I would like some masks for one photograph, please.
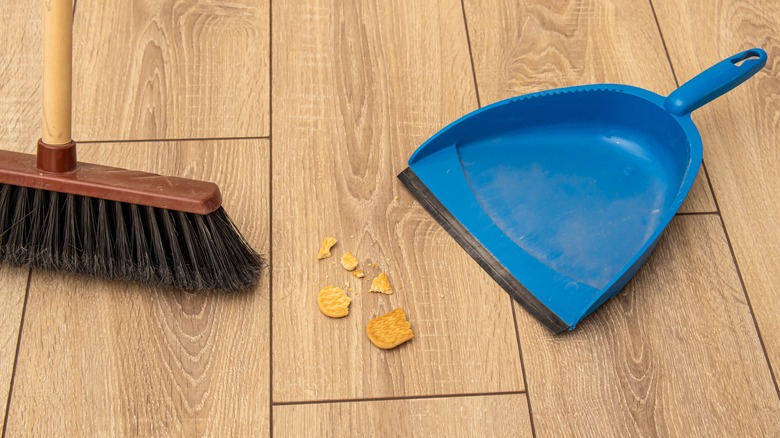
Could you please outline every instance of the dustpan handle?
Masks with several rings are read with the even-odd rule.
[[[732,56],[716,64],[685,83],[667,97],[664,103],[665,108],[670,112],[679,116],[686,115],[717,98],[741,84],[755,74],[765,66],[767,59],[767,55],[765,51],[759,48],[754,48]]]
[[[41,133],[43,143],[50,145],[65,145],[71,143],[72,67],[72,0],[42,0],[43,32],[43,71]]]

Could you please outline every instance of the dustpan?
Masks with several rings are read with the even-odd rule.
[[[421,204],[508,294],[556,334],[574,327],[627,284],[651,254],[663,232],[688,195],[702,162],[702,141],[689,113],[746,81],[766,64],[767,54],[758,47],[735,55],[709,68],[666,97],[631,85],[605,84],[564,88],[506,99],[468,114],[436,133],[416,150],[399,178]]]

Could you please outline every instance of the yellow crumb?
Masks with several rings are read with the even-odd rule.
[[[359,269],[355,269],[357,270],[352,271],[352,275],[356,277],[361,279],[365,277],[363,270]]]
[[[385,273],[380,273],[379,276],[373,279],[371,288],[368,292],[375,292],[387,294],[393,294],[393,291],[389,281],[389,279]]]
[[[337,241],[334,237],[326,237],[323,241],[319,250],[317,257],[320,260],[330,257],[332,255],[330,251],[333,246],[336,245]]]
[[[351,271],[355,270],[358,265],[358,261],[355,256],[348,252],[342,256],[341,260],[341,264],[346,270]]]

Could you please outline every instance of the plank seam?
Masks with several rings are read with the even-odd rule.
[[[520,361],[522,376],[526,393],[527,404],[528,406],[529,420],[533,438],[537,436],[535,426],[531,401],[530,396],[529,387],[521,344],[519,332],[519,326],[517,320],[516,307],[510,298],[510,305],[512,309],[516,337]]]
[[[718,214],[720,224],[724,233],[726,240],[736,272],[737,272],[741,287],[753,321],[755,330],[764,355],[765,360],[778,397],[780,400],[780,387],[776,378],[762,334],[752,305],[736,255],[724,220],[722,214]],[[718,203],[713,191],[713,198],[717,207]]]
[[[2,432],[2,438],[6,438],[7,427],[11,406],[11,402],[17,369],[18,360],[20,351],[23,330],[32,278],[32,269],[29,269],[21,318],[20,317],[19,329],[14,360],[7,399]]]
[[[269,7],[268,11],[269,17],[268,35],[269,53],[269,67],[268,71],[269,97],[269,127],[269,197],[268,201],[269,211],[269,296],[269,356],[269,384],[268,405],[269,413],[269,436],[274,437],[273,406],[273,307],[273,273],[274,269],[273,250],[273,152],[273,141],[271,137],[273,126],[273,16],[273,0],[269,0]]]
[[[689,212],[682,212],[676,213],[676,216],[685,216],[706,215],[718,215],[720,214],[716,211],[693,211]]]
[[[104,140],[83,140],[75,141],[79,144],[95,144],[118,143],[140,143],[163,142],[183,142],[206,141],[222,141],[245,140],[270,140],[270,135],[268,136],[249,136],[227,137],[186,138],[172,138],[154,139],[156,138],[142,139]]]
[[[399,396],[346,399],[328,399],[320,400],[273,402],[272,405],[276,407],[283,406],[311,405],[320,404],[329,404],[352,403],[389,401],[410,400],[444,399],[449,398],[460,398],[477,397],[494,396],[513,395],[526,394],[526,391],[505,391],[501,392],[471,393],[442,394],[434,395]]]
[[[482,108],[481,100],[478,87],[478,83],[477,79],[472,48],[468,24],[466,14],[464,0],[461,0],[461,6],[466,36],[468,48],[474,86],[477,102],[478,108]]]

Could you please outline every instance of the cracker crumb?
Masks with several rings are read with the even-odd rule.
[[[365,277],[365,275],[362,269],[357,269],[353,271],[352,270],[352,275],[357,278],[359,278],[361,279]]]
[[[368,292],[374,292],[386,294],[388,295],[393,294],[393,291],[388,278],[384,272],[379,274],[379,276],[373,279],[371,288]]]
[[[358,265],[358,261],[356,257],[352,254],[350,252],[346,252],[341,259],[341,265],[348,271],[352,271],[356,269]]]
[[[334,237],[326,237],[323,241],[319,250],[317,257],[320,260],[330,257],[332,255],[330,251],[332,247],[336,245],[337,241]]]
[[[379,348],[384,349],[392,349],[414,338],[414,334],[403,310],[399,307],[386,314],[373,319],[369,321],[366,326],[366,332],[368,337],[373,344]]]
[[[318,294],[318,305],[322,313],[327,316],[333,318],[340,318],[348,315],[351,299],[345,294],[344,290],[334,286],[325,286]]]

